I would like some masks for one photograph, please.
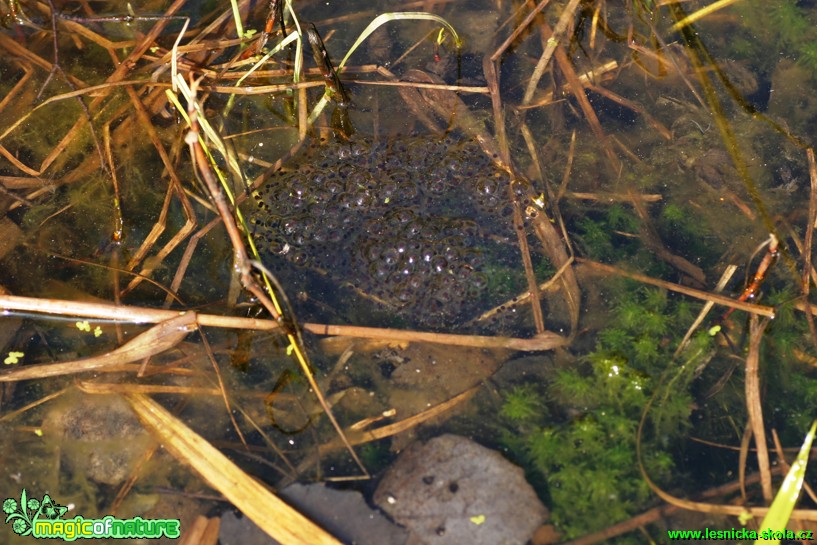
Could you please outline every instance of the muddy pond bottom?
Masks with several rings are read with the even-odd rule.
[[[395,310],[416,324],[448,326],[470,317],[484,303],[492,267],[507,252],[512,231],[511,208],[508,203],[508,174],[498,169],[475,141],[448,137],[411,136],[380,142],[360,136],[344,142],[316,141],[269,180],[255,195],[256,206],[251,215],[251,224],[258,247],[269,256],[279,256],[300,267],[311,269],[337,282],[352,286],[359,295]]]

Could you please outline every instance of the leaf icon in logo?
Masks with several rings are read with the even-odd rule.
[[[5,523],[12,522],[12,530],[19,535],[28,535],[31,531],[31,524],[29,515],[26,509],[28,500],[25,489],[22,489],[21,498],[19,503],[12,498],[7,498],[3,501],[2,508],[4,513],[6,513]]]

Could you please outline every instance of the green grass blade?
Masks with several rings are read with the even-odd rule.
[[[369,24],[354,43],[341,62],[338,67],[338,72],[340,72],[349,58],[360,45],[379,27],[388,22],[398,20],[429,20],[437,22],[443,25],[452,34],[457,48],[461,46],[462,42],[453,27],[444,19],[437,15],[425,12],[393,12],[379,15],[374,19]]]
[[[300,81],[300,77],[302,73],[303,53],[303,32],[298,18],[292,6],[291,0],[287,0],[285,5],[291,16],[292,21],[296,28],[297,34],[299,38],[296,43],[296,50],[293,80],[296,84]]]
[[[236,31],[238,38],[243,39],[245,38],[244,31],[239,8],[237,0],[231,0],[231,11],[232,11],[236,28]]]
[[[810,451],[817,427],[817,420],[815,420],[805,439],[800,451],[796,459],[781,486],[768,512],[761,525],[761,533],[766,530],[779,531],[784,531],[796,504],[803,484]],[[781,543],[779,539],[773,540],[766,540],[758,539],[754,545],[765,545]]]
[[[234,87],[240,87],[249,76],[264,65],[272,56],[281,51],[288,45],[294,41],[300,39],[300,35],[295,31],[294,31],[287,35],[285,39],[281,41],[274,47],[270,50],[239,78]]]

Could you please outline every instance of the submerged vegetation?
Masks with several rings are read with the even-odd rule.
[[[573,366],[557,370],[548,384],[538,390],[529,385],[517,387],[507,393],[500,413],[507,423],[503,440],[519,458],[525,459],[545,478],[554,507],[553,520],[568,539],[611,526],[647,508],[651,502],[650,490],[642,477],[636,453],[637,430],[644,410],[651,398],[656,402],[648,417],[648,432],[643,438],[644,467],[656,482],[666,484],[679,474],[672,456],[689,430],[693,399],[690,388],[697,367],[707,362],[714,348],[712,338],[705,334],[698,337],[677,357],[673,357],[673,347],[681,340],[684,324],[688,323],[689,311],[683,302],[668,301],[666,292],[629,286],[612,312],[611,325],[598,333],[596,347]]]
[[[779,59],[773,58],[772,53],[766,45],[775,44],[774,56],[782,55],[794,60],[810,70],[817,79],[817,47],[814,42],[817,37],[814,27],[814,14],[795,0],[776,0],[762,6],[739,2],[735,9],[743,19],[739,32],[730,40],[732,51],[746,59],[759,59],[763,69],[772,69]]]

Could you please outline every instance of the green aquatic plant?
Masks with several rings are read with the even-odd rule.
[[[546,409],[542,397],[535,389],[532,385],[524,385],[513,388],[506,396],[500,412],[501,416],[515,422],[525,423],[540,417]]]
[[[662,219],[672,225],[683,225],[688,220],[689,216],[683,208],[677,204],[669,203],[663,209],[661,213]]]
[[[771,423],[782,437],[790,442],[799,441],[803,429],[808,428],[814,416],[814,407],[817,402],[817,381],[807,361],[815,353],[807,323],[799,312],[795,314],[793,290],[789,289],[771,290],[761,303],[775,305],[776,317],[768,326],[762,347],[761,371],[764,387],[764,412]]]
[[[807,34],[810,26],[804,15],[803,11],[799,8],[794,0],[784,0],[777,2],[773,2],[767,5],[768,15],[768,20],[773,28],[779,36],[780,42],[787,46],[798,47]]]
[[[610,206],[607,210],[607,219],[611,227],[621,231],[634,233],[638,231],[639,225],[636,217],[631,210],[617,203]]]
[[[667,483],[676,468],[669,452],[688,429],[693,404],[690,387],[698,363],[709,354],[713,341],[709,335],[697,336],[679,358],[673,360],[672,351],[680,339],[680,317],[687,319],[690,308],[670,299],[664,291],[630,285],[619,294],[620,302],[612,307],[611,326],[599,332],[595,349],[581,357],[576,364],[557,370],[546,385],[528,385],[515,388],[506,394],[500,414],[505,417],[506,426],[525,438],[504,442],[513,453],[546,479],[554,522],[567,540],[606,527],[629,517],[646,507],[651,497],[650,489],[642,478],[636,462],[636,433],[643,410],[652,396],[656,394],[660,401],[649,418],[649,432],[643,440],[646,467],[655,481]]]
[[[817,75],[815,39],[817,39],[817,32],[812,22],[813,17],[808,8],[802,6],[795,0],[778,0],[764,3],[743,2],[737,3],[735,8],[741,17],[741,29],[734,39],[729,41],[730,54],[749,59],[763,71],[769,70],[783,57],[796,59],[797,63],[809,69],[813,75]]]
[[[613,258],[616,252],[613,244],[611,235],[602,222],[591,219],[588,215],[578,222],[580,233],[576,236],[576,240],[582,245],[585,251],[590,257],[600,260],[608,260]]]
[[[619,328],[608,328],[598,333],[597,338],[599,343],[612,351],[624,351],[633,345],[634,339],[627,330]]]
[[[589,257],[602,261],[616,261],[635,253],[639,246],[632,238],[622,235],[622,233],[638,233],[638,221],[631,209],[618,205],[613,205],[598,213],[587,213],[578,222],[578,231],[575,235],[575,239]]]
[[[388,466],[394,459],[394,454],[389,451],[388,443],[384,442],[373,442],[362,445],[359,450],[360,457],[369,471],[373,473],[378,473]]]
[[[789,361],[794,359],[794,350],[807,350],[811,343],[807,322],[802,319],[802,314],[794,306],[799,297],[792,287],[780,289],[771,289],[762,297],[761,304],[775,307],[775,319],[769,324],[768,333],[769,342],[774,344],[775,353]]]
[[[639,301],[632,299],[628,299],[622,302],[616,309],[615,316],[620,321],[624,331],[641,332],[644,337],[654,337],[663,335],[666,332],[668,325],[667,317],[664,312],[665,301],[661,300],[659,295],[659,299],[654,301]],[[656,290],[649,290],[645,293],[650,293]]]
[[[634,343],[633,347],[635,360],[640,363],[651,361],[659,356],[659,349],[654,339],[642,338]]]
[[[798,49],[797,63],[805,67],[814,74],[817,74],[817,44],[813,41],[809,41],[802,44]]]
[[[573,239],[584,254],[591,259],[606,262],[618,262],[627,261],[633,266],[652,274],[657,274],[656,267],[661,268],[661,264],[655,261],[653,252],[647,251],[637,235],[641,229],[641,222],[631,207],[615,204],[598,211],[588,211],[576,223]]]
[[[718,244],[712,244],[714,237],[724,238],[722,217],[718,215],[703,214],[691,206],[669,202],[661,210],[656,219],[656,228],[663,242],[675,252],[681,255],[696,256],[701,263],[713,263],[718,260],[722,251]]]

